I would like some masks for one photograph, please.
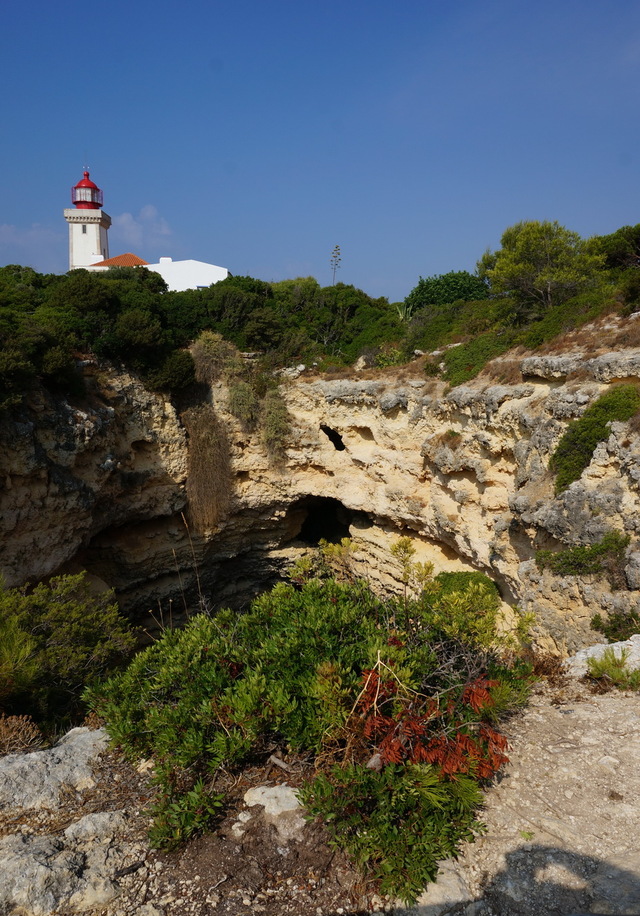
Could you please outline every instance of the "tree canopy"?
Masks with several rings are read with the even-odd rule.
[[[406,311],[411,314],[430,305],[443,305],[460,301],[473,301],[486,299],[488,295],[488,285],[486,281],[466,271],[462,270],[424,278],[420,277],[418,284],[414,287],[404,301]]]
[[[623,270],[640,267],[640,224],[633,226],[625,226],[608,235],[595,237],[593,241],[594,249],[599,253],[604,255],[606,268],[613,270]]]
[[[150,386],[175,392],[192,384],[194,372],[188,347],[205,329],[218,332],[242,350],[260,351],[265,366],[329,359],[339,363],[352,362],[364,348],[375,348],[400,336],[400,323],[394,309],[384,297],[375,299],[353,286],[340,283],[323,289],[313,277],[273,283],[250,277],[232,276],[206,289],[170,293],[161,277],[143,268],[123,268],[97,273],[80,269],[61,276],[43,276],[28,268],[10,266],[0,269],[0,409],[18,404],[27,388],[37,380],[68,393],[78,390],[81,380],[75,369],[78,356],[91,352],[137,371]]]
[[[555,305],[564,302],[598,283],[604,263],[604,255],[597,252],[591,244],[576,233],[565,228],[556,221],[522,221],[506,229],[501,238],[501,249],[495,252],[487,251],[478,263],[479,276],[489,281],[492,294],[509,296],[518,304],[520,317],[537,317]]]

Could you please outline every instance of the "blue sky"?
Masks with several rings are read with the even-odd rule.
[[[331,283],[330,255],[339,243],[343,261],[337,279],[393,301],[404,298],[420,277],[473,267],[486,248],[497,248],[504,228],[522,219],[556,220],[586,237],[640,222],[638,150],[640,145],[640,4],[635,0],[448,0],[353,0],[309,2],[302,0],[182,0],[114,0],[102,5],[55,0],[9,1],[3,10],[0,43],[3,139],[0,145],[0,263],[24,263],[43,271],[63,272],[68,268],[67,227],[61,214],[86,162],[105,197],[104,209],[111,215],[110,254],[132,251],[150,261],[165,256],[200,259],[267,280],[313,275],[323,284]]]

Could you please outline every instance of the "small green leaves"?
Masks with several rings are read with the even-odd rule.
[[[360,867],[379,882],[380,889],[412,901],[437,873],[438,864],[480,828],[474,816],[481,799],[480,783],[490,779],[505,761],[506,741],[491,724],[497,717],[497,701],[503,709],[520,699],[526,670],[513,671],[493,653],[498,595],[492,583],[479,573],[432,576],[432,570],[414,563],[411,545],[402,539],[393,551],[413,596],[383,600],[351,575],[341,582],[326,577],[333,560],[340,568],[352,551],[348,541],[324,551],[311,579],[296,574],[296,586],[283,583],[259,597],[243,615],[221,610],[215,617],[196,616],[180,631],[171,631],[138,655],[126,670],[90,692],[90,700],[106,719],[109,732],[130,756],[154,759],[158,790],[152,839],[156,845],[175,845],[210,826],[222,800],[210,790],[218,768],[242,765],[249,755],[259,759],[272,744],[315,758],[318,771],[300,793],[311,815],[323,817],[336,844],[349,852]]]
[[[615,421],[629,421],[640,409],[640,387],[634,384],[623,384],[614,386],[591,404],[580,418],[570,423],[551,457],[549,467],[556,475],[556,493],[561,493],[574,481],[578,479],[591,462],[596,445],[610,437],[609,423]]]

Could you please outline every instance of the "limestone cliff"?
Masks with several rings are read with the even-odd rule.
[[[388,548],[399,535],[412,536],[419,560],[432,560],[438,569],[480,569],[497,580],[505,600],[535,614],[537,644],[566,653],[596,640],[588,625],[593,613],[640,606],[640,439],[633,423],[612,423],[608,440],[599,445],[584,476],[556,498],[547,462],[565,427],[613,382],[640,377],[640,350],[586,351],[583,346],[567,353],[508,358],[471,383],[448,391],[442,382],[424,379],[420,365],[332,378],[304,372],[281,383],[292,425],[283,462],[274,464],[267,456],[258,432],[248,433],[227,411],[227,393],[223,386],[213,387],[209,400],[225,439],[226,461],[211,461],[207,473],[224,499],[217,519],[203,532],[185,524],[188,436],[172,405],[125,373],[87,368],[90,384],[83,402],[71,404],[42,394],[34,397],[17,418],[3,423],[2,571],[9,585],[82,566],[117,589],[125,606],[139,612],[160,607],[166,615],[171,598],[175,612],[197,589],[214,602],[243,599],[256,583],[269,583],[298,548],[323,536],[350,535],[356,543],[362,569],[373,580],[392,585],[394,572]],[[625,570],[627,587],[612,590],[607,580],[594,577],[561,579],[538,569],[533,559],[536,550],[594,543],[612,528],[632,536]],[[495,379],[515,372],[517,384],[496,383]]]
[[[158,521],[177,512],[185,505],[186,435],[171,404],[144,389],[140,382],[127,373],[89,366],[85,366],[86,395],[70,403],[40,390],[31,395],[24,409],[11,418],[4,416],[0,424],[0,432],[3,448],[0,456],[2,575],[9,586],[48,576],[73,559],[100,531],[147,520]]]

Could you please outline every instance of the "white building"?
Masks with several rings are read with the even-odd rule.
[[[181,291],[192,289],[205,288],[229,277],[229,271],[225,268],[200,261],[191,259],[174,261],[169,257],[161,257],[158,263],[147,264],[147,269],[158,273],[162,276],[170,291]]]
[[[150,264],[138,256],[128,253],[110,258],[107,233],[111,223],[111,217],[102,210],[103,192],[90,180],[88,171],[84,171],[83,178],[72,189],[72,201],[75,208],[64,209],[64,216],[69,226],[69,270],[80,268],[97,271],[119,266],[144,266],[162,276],[170,291],[182,291],[190,289],[205,288],[226,278],[230,275],[226,268],[193,259],[174,261],[169,257],[161,257],[158,263]]]
[[[72,189],[72,201],[76,208],[64,209],[64,216],[69,225],[69,269],[86,268],[99,261],[109,258],[108,237],[107,233],[111,223],[111,217],[101,209],[103,201],[102,191],[90,180],[88,171],[84,171],[83,178]]]

